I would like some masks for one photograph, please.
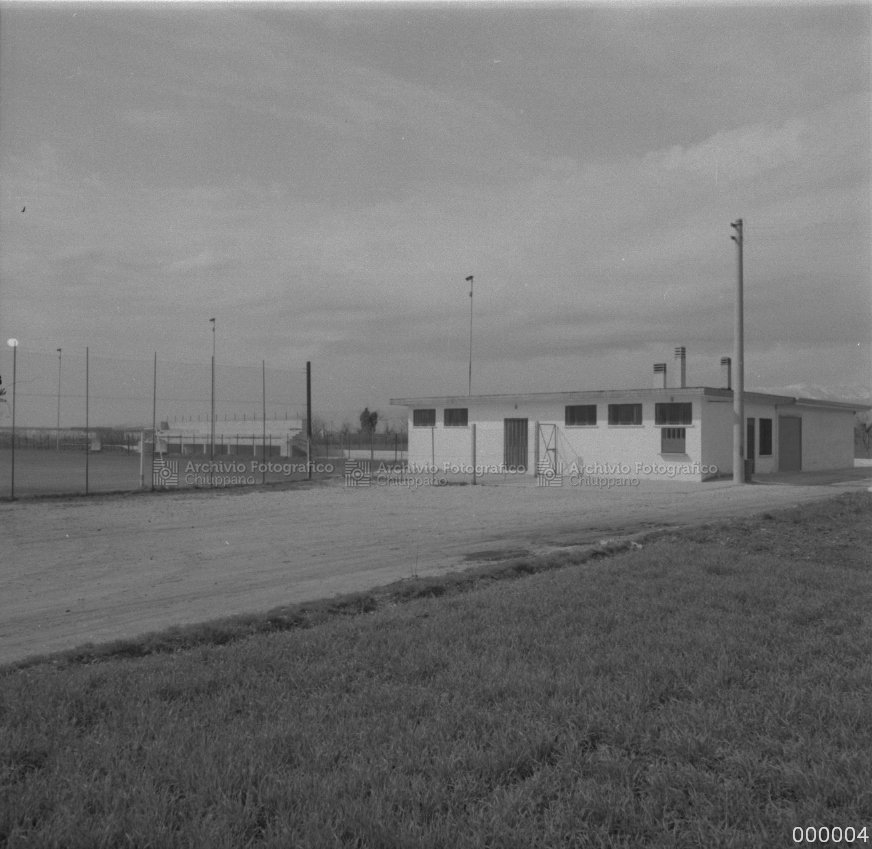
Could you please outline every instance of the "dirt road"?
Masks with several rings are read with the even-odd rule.
[[[161,628],[369,588],[403,578],[468,566],[470,555],[501,550],[542,551],[657,527],[690,524],[797,504],[868,486],[868,480],[821,486],[734,486],[729,482],[696,484],[642,482],[639,486],[602,490],[579,487],[539,488],[531,485],[345,488],[339,484],[273,492],[163,493],[146,496],[7,502],[0,507],[0,663],[79,645],[136,635]]]

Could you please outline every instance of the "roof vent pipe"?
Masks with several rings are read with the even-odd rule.
[[[731,380],[731,357],[725,356],[720,359],[722,384],[724,384],[724,388],[728,389],[732,389]]]
[[[667,389],[667,363],[655,363],[653,367],[654,377],[654,388],[659,389]]]
[[[680,381],[679,388],[686,388],[686,350],[685,346],[675,347],[675,358],[680,361],[679,365],[680,367]]]

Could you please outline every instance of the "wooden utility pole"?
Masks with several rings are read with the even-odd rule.
[[[470,282],[470,329],[469,352],[469,372],[468,395],[471,395],[472,367],[472,341],[473,319],[473,275],[466,277],[466,282]]]
[[[307,410],[307,479],[312,480],[312,454],[311,450],[312,430],[311,382],[311,361],[307,361],[306,368],[306,388]]]
[[[733,435],[733,483],[745,484],[745,462],[744,381],[743,299],[743,222],[740,217],[730,225],[736,232],[731,238],[737,245],[738,270],[737,277],[737,291],[735,312],[734,345],[735,375],[733,392],[734,396]]]

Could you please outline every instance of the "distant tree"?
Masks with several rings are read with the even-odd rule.
[[[377,411],[369,411],[368,406],[360,415],[360,431],[363,433],[374,433],[377,427],[379,415]]]
[[[347,421],[343,421],[342,426],[341,424],[340,432],[343,436],[347,435],[351,433],[352,429],[351,423]]]

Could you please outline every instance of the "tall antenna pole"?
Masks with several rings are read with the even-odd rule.
[[[745,452],[744,382],[743,296],[743,222],[741,218],[730,224],[737,231],[731,238],[737,245],[737,253],[738,265],[734,336],[735,380],[734,390],[733,443],[733,479],[735,483],[745,484],[744,456]]]
[[[468,393],[471,397],[472,373],[472,342],[473,320],[473,276],[471,275],[466,278],[466,282],[470,282],[470,330],[469,353],[469,372]]]

